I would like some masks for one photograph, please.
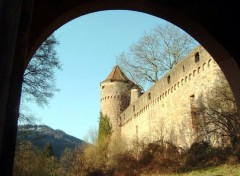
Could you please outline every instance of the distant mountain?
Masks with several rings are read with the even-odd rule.
[[[80,147],[87,143],[86,142],[82,140],[67,134],[64,132],[60,130],[55,130],[45,125],[19,125],[18,128],[18,136],[17,134],[18,140],[20,140],[31,141],[33,145],[34,145],[41,150],[47,143],[51,144],[55,154],[58,157],[60,157],[63,151],[67,148],[75,148],[80,146]]]

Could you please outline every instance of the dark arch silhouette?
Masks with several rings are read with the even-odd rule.
[[[38,47],[53,31],[74,18],[90,13],[103,10],[131,10],[143,12],[162,18],[182,28],[192,36],[209,52],[219,65],[223,71],[232,89],[237,102],[238,108],[240,107],[240,96],[239,92],[240,88],[240,73],[239,69],[240,59],[240,33],[239,12],[240,8],[236,3],[238,1],[224,0],[220,1],[214,0],[210,1],[202,0],[185,0],[181,1],[177,0],[1,0],[0,3],[0,90],[0,175],[5,176],[12,175],[12,169],[16,136],[18,112],[21,93],[22,79],[24,70],[31,57]]]

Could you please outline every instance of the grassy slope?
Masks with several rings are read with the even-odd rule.
[[[163,175],[159,174],[151,175],[152,176],[240,176],[240,164],[236,165],[224,165],[216,167],[214,167],[202,170],[194,171],[187,173],[181,174]]]

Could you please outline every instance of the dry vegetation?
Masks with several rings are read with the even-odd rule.
[[[194,143],[189,150],[185,151],[180,150],[179,148],[169,143],[157,142],[146,145],[142,145],[137,156],[134,147],[131,149],[127,149],[123,147],[124,145],[119,146],[113,145],[118,149],[114,151],[108,148],[107,153],[100,151],[97,145],[89,145],[82,149],[67,149],[61,157],[60,159],[57,159],[49,149],[41,152],[39,151],[27,149],[19,151],[15,151],[18,157],[15,158],[14,175],[21,176],[32,175],[43,176],[50,175],[73,176],[102,176],[100,175],[109,176],[141,176],[150,175],[157,176],[156,173],[159,175],[178,175],[187,176],[196,175],[200,175],[203,173],[218,173],[225,176],[227,172],[237,175],[240,171],[238,163],[240,158],[232,148],[215,148],[205,142]],[[18,152],[22,152],[20,156]]]

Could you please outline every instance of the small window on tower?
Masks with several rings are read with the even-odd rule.
[[[102,89],[106,88],[104,87],[106,86],[102,86]]]
[[[135,112],[135,105],[133,105],[133,112]]]
[[[199,62],[200,58],[199,53],[198,51],[195,55],[195,63]]]
[[[170,80],[170,74],[167,78],[168,85],[171,81]]]
[[[148,93],[148,99],[151,99],[151,93]]]

